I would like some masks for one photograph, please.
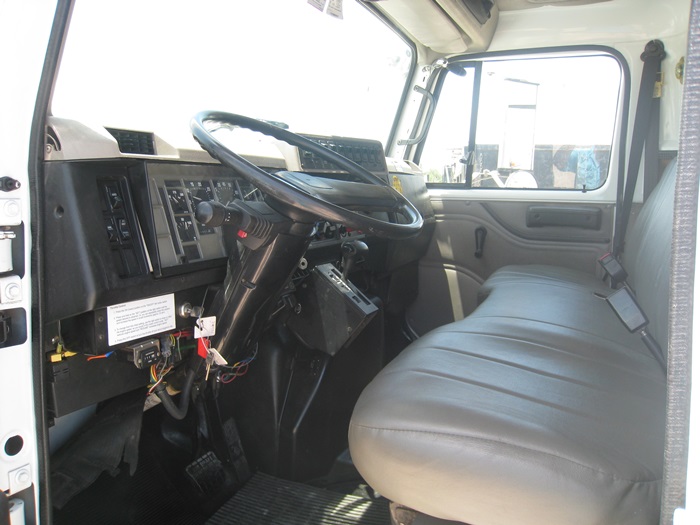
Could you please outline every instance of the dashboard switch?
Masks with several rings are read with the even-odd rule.
[[[118,237],[116,227],[112,218],[106,218],[105,221],[106,228],[108,239],[110,243],[118,243]]]
[[[117,184],[108,184],[105,188],[108,202],[111,209],[116,210],[123,208],[124,204],[124,201],[121,195]]]
[[[117,218],[117,226],[120,238],[124,241],[127,242],[131,240],[131,233],[130,229],[129,224],[126,218]]]

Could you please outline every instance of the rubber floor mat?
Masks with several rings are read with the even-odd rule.
[[[257,473],[236,495],[220,508],[214,516],[208,521],[206,525],[390,525],[390,520],[388,505],[385,501],[377,501],[351,495],[346,495],[279,479],[263,474]]]

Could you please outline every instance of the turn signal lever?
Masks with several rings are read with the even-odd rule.
[[[231,207],[227,207],[222,204],[215,201],[203,201],[198,204],[194,214],[197,221],[207,226],[216,227],[227,224],[240,225],[242,221],[243,215],[242,211],[236,208]]]
[[[365,242],[358,240],[344,241],[341,246],[343,274],[343,279],[346,280],[351,270],[359,258],[362,257],[369,252],[369,248]]]
[[[198,204],[195,213],[195,218],[199,223],[212,227],[228,225],[238,228],[236,235],[239,242],[251,249],[255,250],[266,244],[275,237],[278,232],[288,228],[286,224],[290,221],[278,214],[263,202],[251,202],[235,201],[227,206],[215,201],[203,201]]]

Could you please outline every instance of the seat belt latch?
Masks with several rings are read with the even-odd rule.
[[[645,327],[649,321],[633,295],[629,287],[625,286],[609,295],[606,300],[618,317],[629,331],[634,333]]]
[[[664,371],[666,371],[666,365],[662,350],[658,343],[646,329],[649,321],[633,294],[629,287],[626,285],[609,295],[606,300],[618,317],[629,331],[633,333],[639,332],[642,340]]]
[[[611,283],[613,287],[620,283],[624,283],[628,277],[627,273],[617,258],[617,257],[610,253],[609,253],[598,259],[598,262],[611,280]]]

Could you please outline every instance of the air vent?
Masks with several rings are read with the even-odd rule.
[[[155,155],[154,137],[153,133],[106,128],[109,133],[117,140],[119,150],[123,153],[147,155]]]

